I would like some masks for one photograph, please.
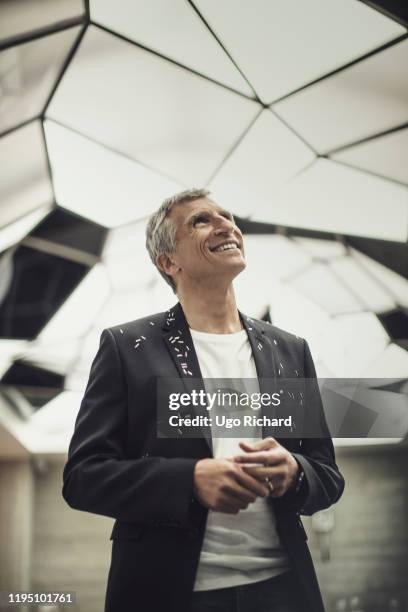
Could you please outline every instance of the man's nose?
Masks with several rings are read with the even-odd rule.
[[[214,232],[217,235],[223,233],[229,233],[233,231],[235,226],[234,221],[230,220],[225,217],[221,217],[217,222],[217,226]]]

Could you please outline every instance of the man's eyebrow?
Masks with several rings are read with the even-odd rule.
[[[231,219],[233,218],[233,216],[231,212],[225,209],[219,209],[219,211],[218,212],[223,215],[226,216]]]
[[[195,211],[195,212],[191,214],[191,216],[186,218],[186,223],[189,224],[193,223],[197,218],[204,214],[210,214],[215,211],[207,209],[203,209],[201,210]],[[233,217],[232,213],[224,209],[217,209],[216,212],[231,219],[233,219]]]
[[[187,217],[186,222],[186,223],[191,224],[195,219],[204,214],[208,214],[209,211],[207,210],[200,210],[191,214],[191,216]]]

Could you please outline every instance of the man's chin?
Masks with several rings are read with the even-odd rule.
[[[234,262],[230,262],[228,269],[225,270],[225,276],[229,276],[231,281],[235,278],[242,272],[244,271],[247,265],[245,261],[241,260],[242,261]]]

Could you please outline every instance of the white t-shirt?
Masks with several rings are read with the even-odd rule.
[[[194,589],[198,591],[230,587],[268,579],[289,569],[289,560],[286,553],[283,549],[276,528],[276,521],[272,505],[265,499],[260,497],[245,510],[235,515],[209,510],[208,519]],[[259,387],[256,369],[251,347],[245,330],[230,334],[213,334],[190,330],[207,393],[215,390],[207,379],[235,379],[228,382],[228,390],[233,386],[235,391],[259,392]],[[213,446],[214,458],[230,457],[242,452],[238,444],[239,439],[213,437]],[[245,428],[245,439],[248,443],[262,439],[262,427]],[[213,420],[216,412],[225,409],[215,405],[210,412]]]

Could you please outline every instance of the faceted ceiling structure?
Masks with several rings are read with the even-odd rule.
[[[122,0],[119,4],[106,0],[2,0],[0,10],[0,424],[30,453],[65,452],[102,328],[167,308],[177,300],[151,264],[144,247],[145,220],[166,196],[190,186],[206,186],[214,199],[232,211],[246,237],[247,270],[235,281],[239,306],[245,313],[264,318],[309,340],[320,376],[392,378],[386,392],[394,392],[408,376],[408,80],[408,12],[404,2],[344,0],[222,0]]]

